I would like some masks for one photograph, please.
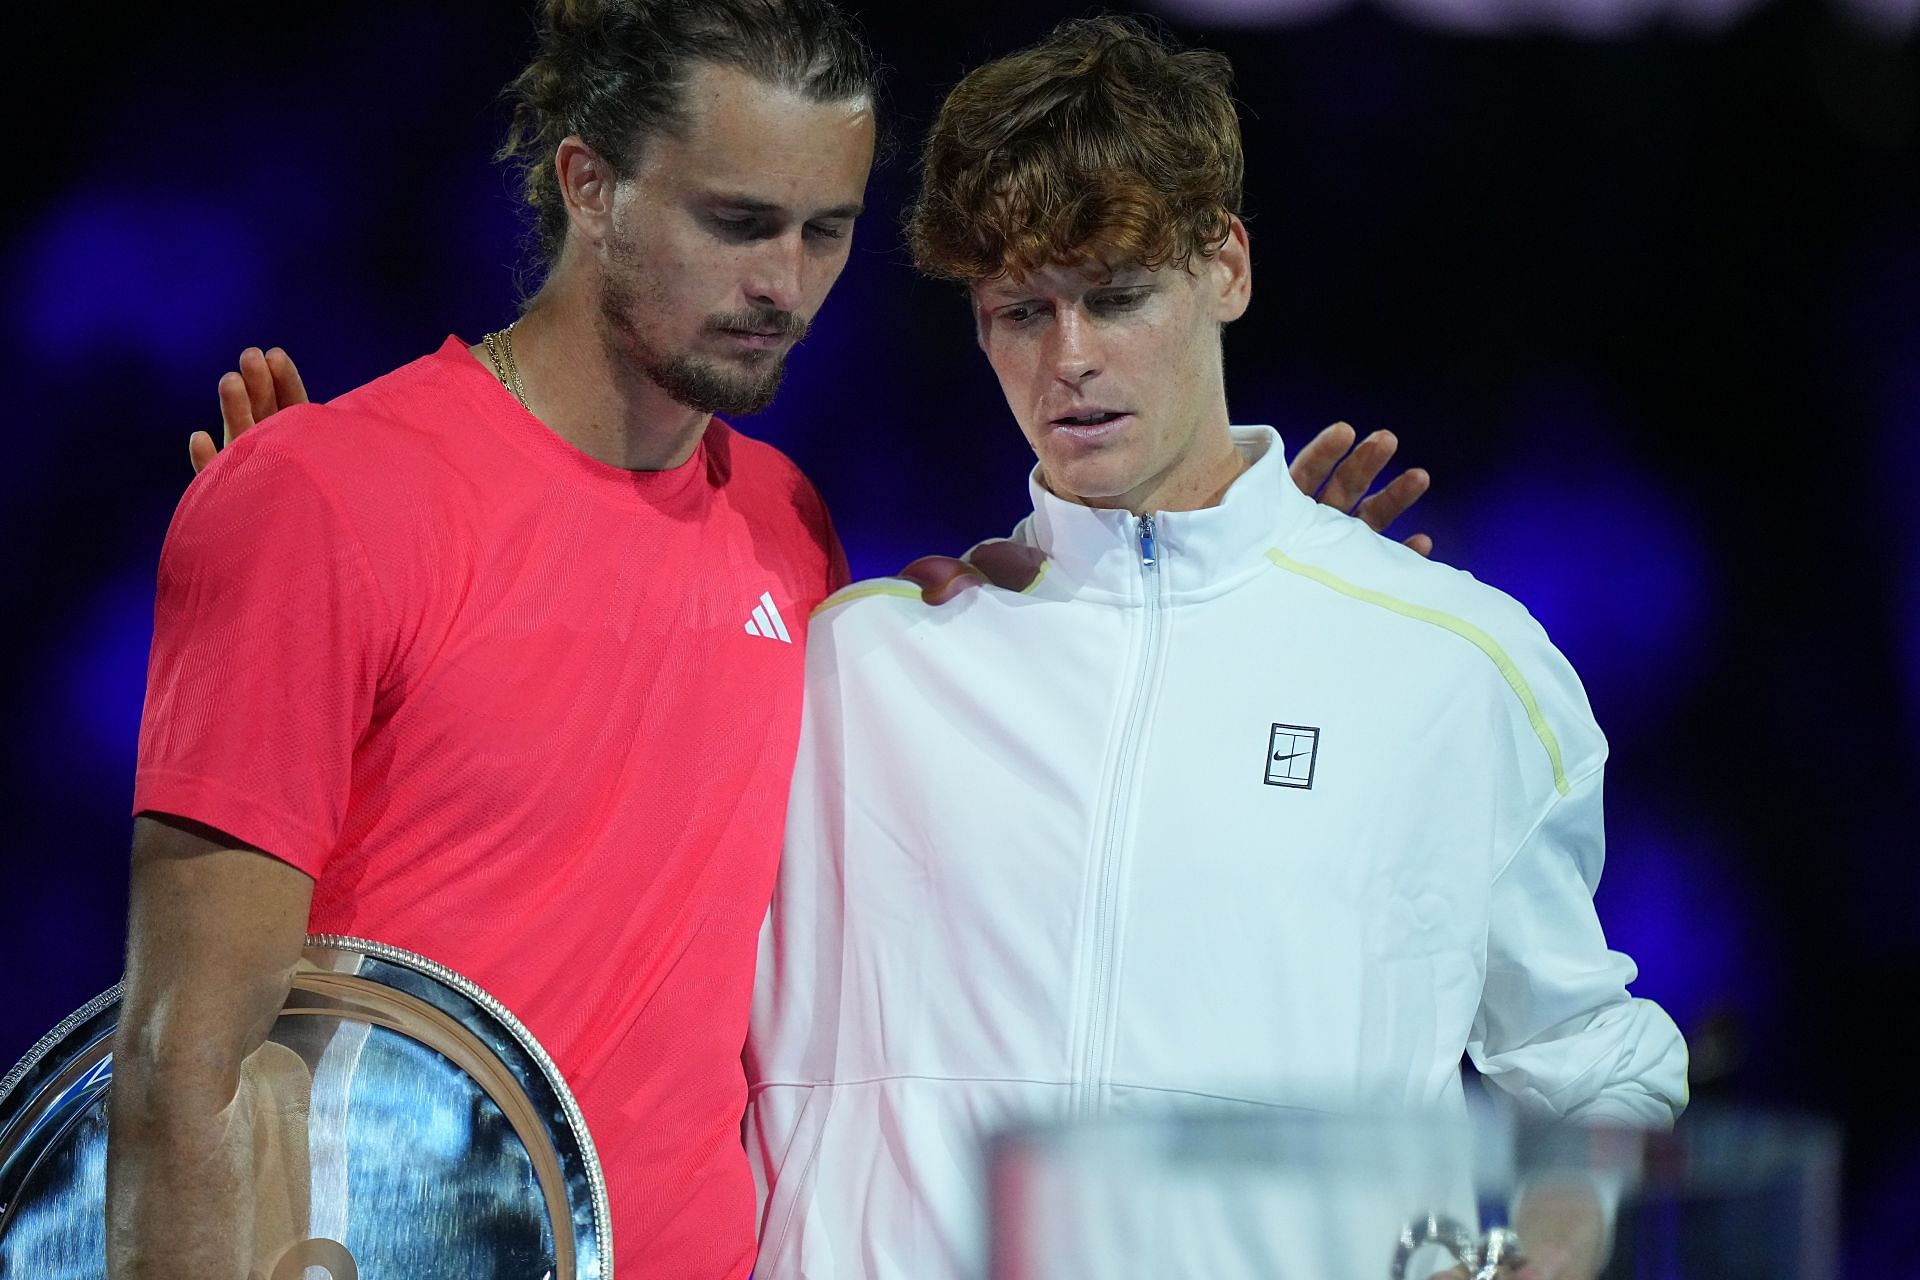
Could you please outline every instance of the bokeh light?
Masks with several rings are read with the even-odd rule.
[[[232,315],[250,309],[258,295],[264,265],[258,226],[217,201],[178,190],[132,188],[107,183],[74,192],[45,209],[9,255],[9,271],[36,323],[14,328],[24,353],[45,373],[139,357],[148,362],[149,376],[207,384],[206,374],[189,361],[210,345],[231,342]]]
[[[1670,717],[1697,691],[1718,626],[1720,577],[1696,519],[1653,470],[1626,462],[1611,443],[1623,433],[1579,387],[1562,387],[1551,398],[1536,387],[1518,432],[1530,445],[1481,482],[1467,501],[1458,554],[1465,568],[1524,603],[1579,672],[1603,729],[1612,734],[1642,734]]]

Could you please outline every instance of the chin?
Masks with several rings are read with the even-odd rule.
[[[1116,502],[1135,488],[1138,482],[1122,474],[1115,467],[1096,465],[1085,459],[1059,466],[1045,465],[1043,470],[1048,486],[1060,496],[1103,504]]]

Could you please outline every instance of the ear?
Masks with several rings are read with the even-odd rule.
[[[1251,296],[1251,262],[1249,236],[1240,217],[1231,215],[1227,239],[1208,261],[1212,284],[1215,290],[1216,320],[1223,325],[1238,319],[1249,307]]]
[[[611,227],[617,175],[610,164],[577,135],[569,135],[558,144],[553,161],[555,173],[571,222],[591,245],[597,246],[605,241]]]

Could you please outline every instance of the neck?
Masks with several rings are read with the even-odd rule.
[[[700,442],[712,415],[675,402],[637,367],[601,324],[597,301],[579,271],[566,271],[563,263],[513,328],[512,343],[530,411],[562,439],[596,460],[622,469],[648,471],[672,469],[687,461]],[[484,350],[475,347],[475,356],[487,365]]]

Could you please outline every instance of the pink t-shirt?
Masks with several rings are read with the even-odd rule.
[[[847,574],[821,499],[788,459],[716,421],[689,462],[668,472],[632,473],[587,458],[526,413],[454,337],[438,351],[327,404],[288,409],[237,441],[187,489],[163,548],[134,809],[191,818],[262,849],[315,877],[311,930],[361,936],[419,952],[479,982],[514,1011],[549,1050],[579,1101],[608,1175],[617,1265],[631,1276],[743,1277],[751,1270],[756,1205],[738,1129],[745,1093],[741,1066],[757,934],[770,896],[797,736],[807,615]]]

